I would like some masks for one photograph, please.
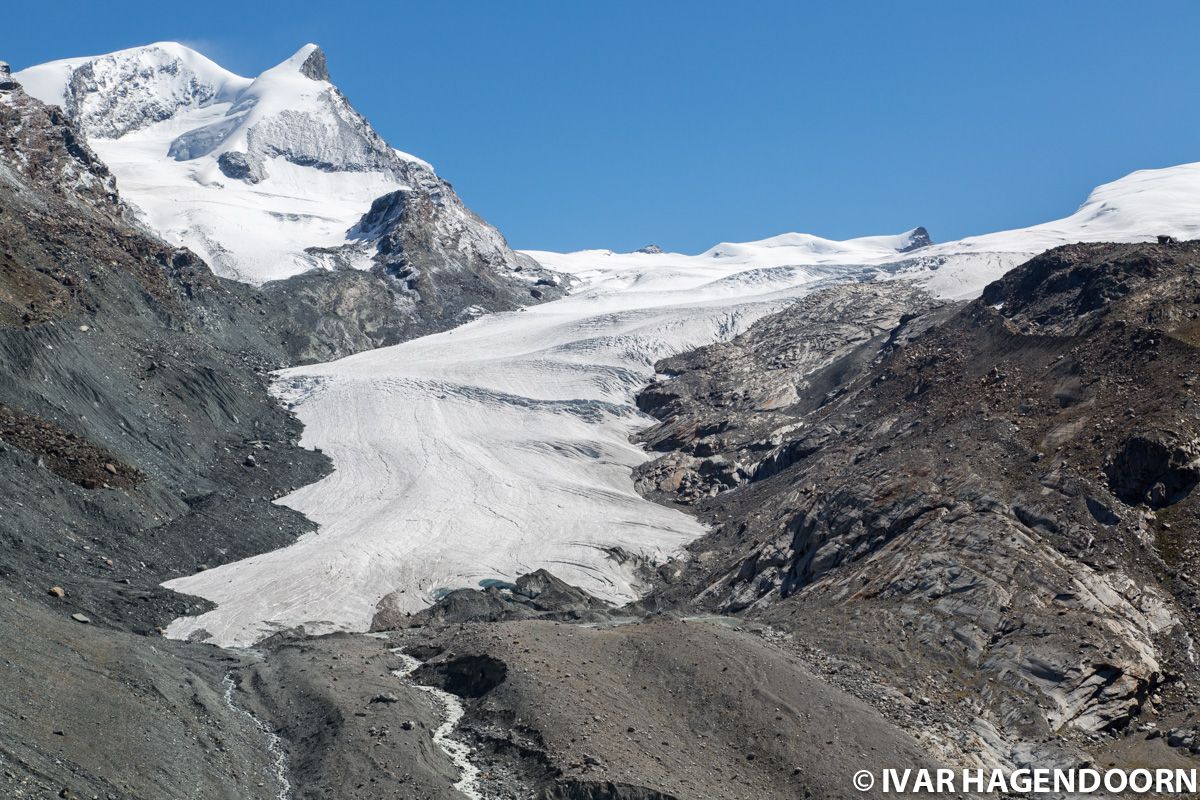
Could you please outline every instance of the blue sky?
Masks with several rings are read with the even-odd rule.
[[[1200,160],[1200,49],[1195,44],[1200,5],[1193,2],[822,3],[774,2],[331,2],[60,3],[9,3],[0,37],[0,56],[18,68],[60,57],[99,53],[159,40],[183,41],[237,72],[252,75],[281,61],[308,40],[325,47],[334,80],[393,145],[430,160],[474,209],[499,227],[515,246],[564,250],[603,246],[626,251],[651,242],[684,252],[796,230],[834,238],[894,232],[925,224],[937,241],[1044,221],[1072,212],[1092,186],[1138,169]]]

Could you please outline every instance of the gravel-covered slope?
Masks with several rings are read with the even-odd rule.
[[[731,617],[615,619],[611,623],[574,624],[542,618],[498,622],[459,615],[457,622],[442,624],[427,618],[419,627],[389,634],[390,641],[425,660],[413,677],[461,697],[467,713],[455,729],[454,738],[471,746],[471,760],[478,770],[474,796],[510,800],[601,798],[605,800],[671,800],[675,798],[844,798],[882,795],[855,792],[849,778],[864,765],[935,766],[938,756],[928,738],[903,731],[883,714],[818,674],[776,634],[759,626],[744,627]]]
[[[28,597],[5,580],[0,588],[0,796],[13,800],[63,798],[135,798],[147,800],[182,797],[206,800],[273,800],[278,797],[273,765],[263,732],[228,700],[226,676],[243,660],[230,652],[143,636],[111,626],[85,625]]]
[[[319,454],[294,447],[300,426],[268,395],[265,372],[283,361],[254,291],[215,278],[193,255],[150,238],[130,225],[111,177],[64,115],[10,86],[0,91],[0,473],[0,793],[7,797],[276,798],[262,730],[226,700],[224,677],[242,658],[208,647],[163,641],[155,629],[202,604],[159,588],[160,581],[288,543],[311,526],[299,515],[266,501],[323,473],[328,462]]]
[[[1014,764],[1071,763],[1108,744],[1181,726],[1195,701],[1195,545],[1198,430],[1195,400],[1200,244],[1064,246],[1034,259],[985,289],[983,298],[960,309],[909,296],[882,316],[876,303],[852,298],[872,287],[840,288],[759,323],[738,339],[659,364],[671,376],[642,393],[641,406],[663,420],[644,437],[665,455],[640,469],[639,487],[660,501],[690,507],[715,528],[689,547],[689,557],[660,572],[662,585],[648,603],[743,614],[790,632],[834,662],[876,668],[880,684],[926,700],[933,719],[914,718],[962,753]],[[1159,760],[1181,737],[1150,738]],[[843,318],[832,328],[822,308],[838,308]]]

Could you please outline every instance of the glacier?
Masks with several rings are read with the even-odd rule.
[[[215,610],[171,623],[169,636],[206,635],[219,644],[248,645],[277,629],[302,624],[310,631],[364,630],[381,596],[400,589],[401,607],[414,612],[436,600],[441,592],[494,579],[510,579],[541,566],[613,603],[634,599],[640,590],[637,565],[666,563],[704,531],[694,517],[644,500],[634,491],[631,470],[650,456],[629,439],[648,420],[635,409],[634,394],[653,377],[656,359],[735,335],[762,316],[832,283],[855,280],[913,280],[943,298],[970,298],[1010,268],[1050,246],[1088,240],[1145,240],[1161,234],[1192,238],[1200,234],[1200,164],[1141,172],[1096,189],[1075,214],[1056,222],[937,245],[923,243],[922,231],[838,242],[804,234],[788,234],[756,242],[719,244],[701,254],[527,251],[545,267],[571,276],[575,288],[561,300],[517,312],[491,315],[450,331],[329,363],[282,371],[276,387],[306,425],[303,444],[324,449],[336,464],[333,474],[278,501],[316,520],[320,530],[289,547],[170,582],[167,587],[217,602]]]
[[[570,277],[571,292],[562,299],[518,311],[492,314],[446,332],[328,363],[285,370],[277,375],[276,392],[306,424],[303,445],[322,448],[334,459],[334,473],[279,500],[315,520],[319,529],[289,547],[171,581],[168,587],[214,601],[216,609],[172,622],[168,634],[247,646],[280,629],[303,624],[310,632],[366,629],[378,598],[397,590],[407,610],[423,609],[444,591],[547,567],[562,578],[616,603],[638,596],[643,565],[664,565],[704,531],[693,517],[639,498],[630,471],[649,456],[629,440],[648,420],[637,411],[633,395],[652,378],[658,358],[733,336],[790,301],[838,281],[911,280],[946,298],[969,298],[1012,267],[1049,247],[1083,241],[1143,241],[1159,235],[1200,238],[1200,163],[1141,171],[1096,188],[1072,215],[1039,225],[932,245],[922,230],[838,241],[798,232],[745,243],[723,242],[699,254],[529,251],[514,256],[497,232],[472,215],[427,163],[387,146],[329,82],[322,53],[313,44],[254,79],[234,75],[182,45],[161,43],[108,55],[55,62],[15,73],[32,95],[64,106],[117,176],[122,192],[159,236],[198,251],[219,274],[257,283],[330,266],[328,252],[339,252],[340,264],[366,268],[373,257],[361,223],[373,203],[395,191],[420,191],[436,210],[435,239],[468,243],[491,264],[516,258]]]
[[[736,333],[789,300],[828,282],[862,276],[861,267],[816,266],[781,269],[711,263],[649,269],[617,263],[578,268],[576,290],[564,299],[516,312],[490,315],[455,329],[327,364],[280,372],[276,389],[306,424],[302,445],[322,447],[337,465],[332,474],[279,500],[316,520],[320,530],[286,548],[173,581],[167,587],[216,601],[217,609],[172,623],[167,634],[183,638],[206,634],[219,644],[248,645],[279,628],[302,624],[311,632],[367,628],[379,597],[399,588],[405,609],[415,611],[433,602],[442,591],[494,579],[510,580],[539,566],[612,602],[632,601],[639,591],[638,563],[660,564],[704,531],[692,516],[644,501],[634,490],[630,470],[648,456],[629,437],[646,422],[634,405],[634,395],[653,375],[657,358]]]

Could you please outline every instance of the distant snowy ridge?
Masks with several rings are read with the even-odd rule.
[[[566,253],[530,250],[524,252],[549,268],[565,272],[579,272],[594,264],[648,269],[721,262],[725,264],[761,267],[864,266],[877,269],[880,277],[913,278],[940,297],[965,298],[976,296],[983,287],[1020,263],[1045,250],[1065,244],[1104,241],[1131,242],[1152,240],[1158,235],[1169,235],[1181,240],[1200,238],[1200,162],[1165,168],[1139,171],[1095,188],[1074,213],[1060,220],[933,245],[923,227],[892,236],[873,236],[837,241],[802,233],[788,233],[761,240],[741,243],[721,243],[697,255],[664,253],[658,247],[626,254],[605,250],[589,250]]]
[[[364,237],[359,224],[377,199],[387,194],[423,209],[418,231],[410,218],[406,235],[465,268],[495,270],[519,282],[533,262],[512,252],[499,232],[465,208],[451,187],[425,162],[388,145],[330,81],[324,53],[312,43],[254,79],[238,76],[181,44],[165,42],[99,56],[50,62],[14,74],[30,95],[63,107],[117,177],[123,197],[141,211],[145,223],[169,241],[195,250],[220,274],[258,284],[319,268],[370,268],[382,261],[379,245],[391,231],[379,230],[375,239]]]

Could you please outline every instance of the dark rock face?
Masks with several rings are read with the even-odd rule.
[[[454,327],[487,312],[510,311],[535,302],[559,298],[567,288],[561,279],[529,258],[512,252],[499,234],[458,204],[444,207],[436,193],[401,190],[377,198],[350,235],[374,253],[374,267],[364,272],[343,263],[348,247],[336,248],[323,254],[335,267],[330,270],[317,270],[262,286],[276,327],[285,331],[283,345],[295,363],[309,363],[333,359],[366,349],[389,345]]]
[[[1192,610],[1200,600],[1192,576],[1200,564],[1200,543],[1187,533],[1200,525],[1195,463],[1200,414],[1194,395],[1200,342],[1200,242],[1163,245],[1081,245],[1050,250],[988,287],[981,300],[961,308],[909,301],[880,316],[878,306],[846,301],[834,319],[820,309],[836,308],[842,288],[811,298],[797,311],[765,319],[739,339],[662,362],[658,370],[670,376],[643,393],[641,406],[662,421],[642,436],[664,456],[638,470],[638,486],[650,496],[691,507],[716,529],[691,547],[689,558],[661,572],[662,586],[645,604],[652,608],[690,606],[743,615],[794,633],[834,657],[877,672],[883,683],[932,697],[971,696],[971,702],[936,718],[944,735],[1001,754],[1029,747],[1047,756],[1069,745],[1047,743],[1047,735],[1130,730],[1140,717],[1175,714],[1191,702],[1171,674],[1190,684],[1198,677],[1187,653],[1198,633]],[[885,323],[866,336],[874,318]]]
[[[577,587],[568,584],[543,569],[521,576],[511,585],[496,585],[481,589],[462,589],[451,591],[432,606],[410,616],[399,609],[400,592],[394,592],[379,600],[371,627],[372,632],[435,624],[534,619],[598,622],[612,619],[614,608]]]
[[[395,283],[372,272],[346,269],[337,271],[313,271],[281,281],[268,283],[261,289],[266,299],[263,307],[280,333],[280,342],[292,363],[314,363],[332,360],[360,351],[401,342],[427,331],[432,333],[436,326],[426,326],[417,313],[415,300],[403,293]],[[443,324],[450,328],[453,318]]]
[[[0,61],[0,91],[10,92],[18,88],[18,84],[11,78],[11,69],[7,62]]]
[[[944,305],[907,284],[849,285],[804,298],[786,311],[760,321],[753,331],[732,341],[660,361],[656,369],[669,377],[653,384],[638,395],[639,408],[663,421],[640,436],[653,451],[676,451],[675,455],[656,463],[651,472],[643,472],[639,488],[647,494],[658,489],[678,500],[695,501],[739,485],[766,479],[814,451],[815,439],[810,435],[786,438],[779,431],[793,424],[799,414],[814,411],[843,392],[850,380],[884,348],[895,345],[889,338],[901,321],[914,325],[914,315],[935,316]]]
[[[218,158],[218,165],[223,174],[232,179],[244,181],[248,183],[258,183],[262,178],[262,164],[256,160],[252,160],[246,153],[231,151],[222,154]]]
[[[322,49],[318,47],[312,51],[301,66],[300,69],[301,74],[315,81],[319,81],[330,82],[330,77],[326,57]]]
[[[934,244],[926,228],[922,227],[918,227],[912,231],[908,244],[897,251],[901,253],[906,253],[915,251]]]
[[[56,107],[46,106],[27,96],[14,84],[7,103],[0,105],[0,155],[10,172],[3,176],[5,190],[12,192],[18,190],[20,184],[26,184],[40,192],[52,194],[69,202],[79,200],[92,211],[108,217],[121,214],[115,182],[109,170],[89,147],[62,111]],[[29,198],[44,213],[50,206]]]
[[[1175,432],[1158,430],[1135,433],[1125,440],[1105,468],[1111,492],[1123,501],[1132,505],[1143,503],[1152,508],[1160,508],[1182,501],[1200,481],[1200,442],[1182,439]]]
[[[534,572],[519,576],[511,592],[516,596],[525,598],[534,609],[545,612],[581,612],[606,609],[608,605],[580,588],[568,584],[544,569],[539,569]]]
[[[505,662],[486,654],[447,657],[427,664],[419,669],[416,674],[422,683],[438,686],[444,690],[463,698],[476,699],[482,697],[503,683],[507,677],[508,671]]]

